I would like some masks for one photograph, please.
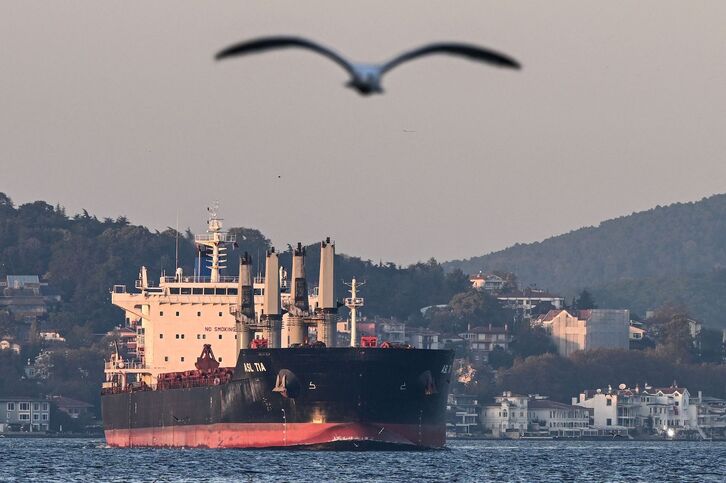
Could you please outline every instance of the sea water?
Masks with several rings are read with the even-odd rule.
[[[102,439],[22,439],[0,438],[0,481],[38,481],[42,482],[71,481],[165,482],[188,481],[220,482],[229,481],[280,481],[303,482],[351,481],[355,482],[414,481],[468,482],[473,481],[629,481],[726,481],[726,442],[648,441],[450,441],[444,450],[411,452],[393,451],[363,452],[339,451],[217,450],[203,449],[120,449],[107,447]]]

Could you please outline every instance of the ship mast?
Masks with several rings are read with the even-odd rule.
[[[234,235],[230,235],[226,232],[222,231],[222,223],[223,219],[218,216],[219,203],[215,202],[208,210],[210,214],[208,222],[207,234],[195,235],[195,243],[200,246],[211,248],[210,261],[211,265],[207,266],[210,270],[210,282],[214,283],[220,281],[220,270],[226,268],[226,244],[235,242],[236,238]]]
[[[344,299],[344,303],[350,310],[350,332],[351,336],[350,341],[350,347],[357,347],[357,308],[364,306],[364,299],[357,296],[357,287],[365,284],[365,282],[358,284],[355,278],[353,278],[350,284],[344,284],[350,287],[351,297]]]

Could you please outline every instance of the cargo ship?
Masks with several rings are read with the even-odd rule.
[[[178,267],[173,277],[161,276],[158,284],[150,283],[146,268],[142,267],[133,292],[119,284],[112,289],[112,303],[125,310],[127,322],[136,328],[135,357],[123,356],[117,349],[106,363],[101,397],[105,436],[110,447],[137,447],[412,449],[442,448],[445,444],[446,404],[452,369],[453,351],[416,348],[356,335],[356,315],[364,300],[356,292],[355,279],[351,285],[351,296],[338,303],[334,293],[335,245],[328,238],[320,243],[320,271],[318,287],[309,292],[305,272],[305,248],[298,244],[292,251],[291,277],[281,267],[274,247],[265,252],[265,275],[252,276],[252,258],[246,253],[240,256],[238,276],[224,276],[227,250],[236,238],[222,229],[222,220],[212,208],[206,233],[195,237],[199,255],[194,275],[186,275]],[[337,331],[338,307],[350,307],[349,339],[345,347],[335,347],[340,343]]]

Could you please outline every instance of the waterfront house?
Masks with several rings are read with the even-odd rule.
[[[622,383],[617,390],[610,386],[606,389],[585,390],[576,398],[572,400],[579,405],[593,409],[593,426],[598,429],[619,430],[626,429],[667,435],[672,437],[683,431],[695,431],[697,424],[694,417],[698,409],[690,403],[690,394],[687,389],[673,385],[669,387],[656,388],[646,385],[642,391],[638,385],[633,390]]]
[[[48,431],[50,423],[50,405],[48,401],[42,398],[30,397],[20,397],[0,396],[0,432],[43,432]]]
[[[508,391],[495,398],[495,404],[487,405],[482,407],[480,420],[485,434],[497,438],[519,438],[526,435],[552,437],[578,437],[598,434],[590,428],[590,422],[592,410],[576,405],[569,405],[549,400],[546,396],[534,395],[520,395]]]

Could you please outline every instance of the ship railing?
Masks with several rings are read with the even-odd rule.
[[[118,370],[133,369],[145,369],[144,364],[138,361],[132,361],[124,362],[123,366],[119,366],[119,362],[111,361],[107,361],[109,362],[105,362],[104,367],[106,371]]]
[[[172,276],[165,276],[160,279],[165,283],[211,283],[211,277],[207,276],[183,276],[179,278]],[[238,276],[221,276],[217,278],[219,283],[238,283]]]
[[[231,243],[236,241],[236,235],[231,235],[227,233],[213,233],[211,234],[201,234],[195,235],[195,241],[200,242],[217,241]]]
[[[114,285],[113,288],[112,293],[118,293],[120,294],[127,293],[127,290],[126,285]]]

